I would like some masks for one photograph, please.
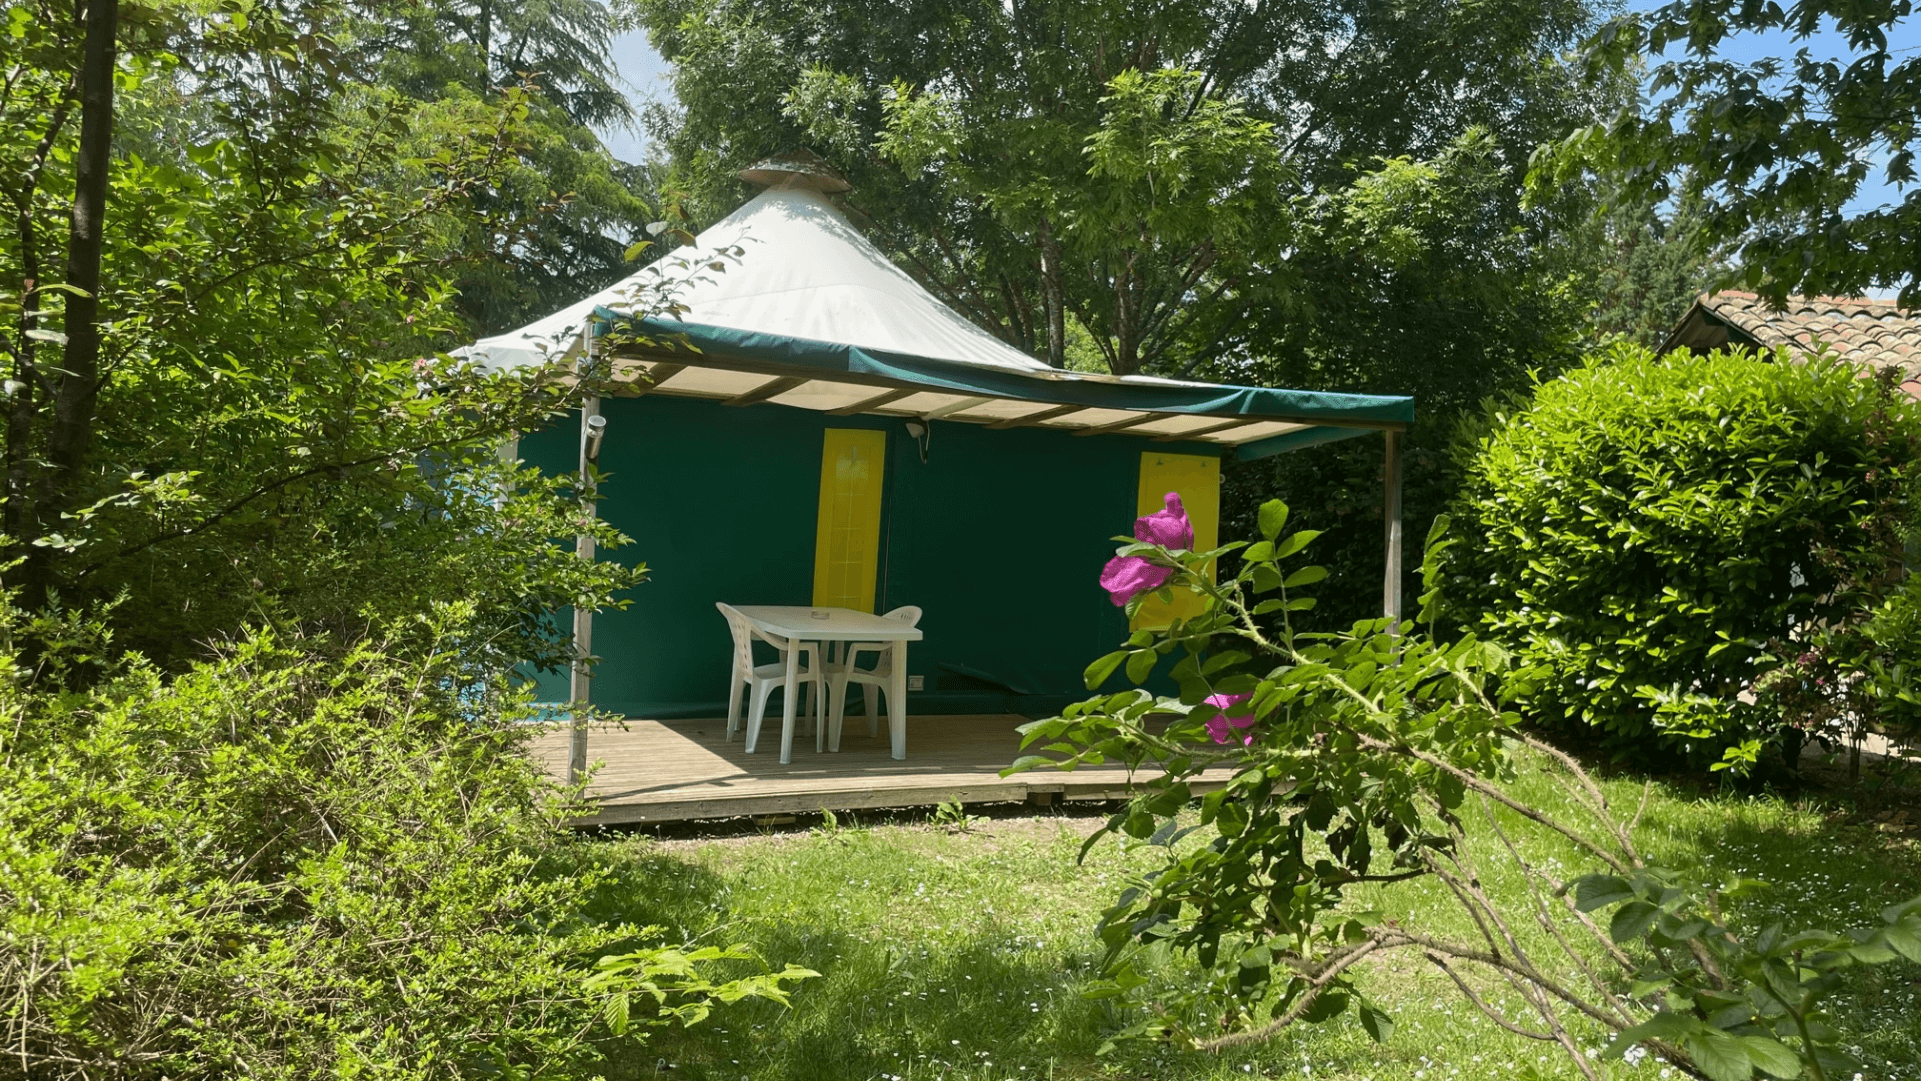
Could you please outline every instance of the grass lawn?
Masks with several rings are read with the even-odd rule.
[[[764,1079],[997,1081],[1034,1078],[1244,1079],[1249,1078],[1415,1079],[1579,1077],[1556,1048],[1504,1032],[1477,1014],[1440,974],[1410,953],[1367,971],[1361,983],[1397,1022],[1386,1045],[1374,1043],[1350,1015],[1321,1026],[1299,1026],[1269,1043],[1215,1056],[1135,1045],[1098,1055],[1105,1036],[1126,1021],[1119,1007],[1082,997],[1101,952],[1091,930],[1101,910],[1133,874],[1153,865],[1157,852],[1104,840],[1077,866],[1075,852],[1102,819],[1093,813],[1030,813],[981,819],[964,830],[921,817],[702,839],[610,838],[595,842],[602,857],[642,873],[622,878],[641,884],[608,901],[681,937],[750,944],[772,963],[800,963],[824,974],[802,985],[790,1011],[755,1002],[725,1009],[692,1031],[661,1031],[642,1056],[620,1063],[616,1076],[760,1081]],[[1831,927],[1868,923],[1882,906],[1921,892],[1921,846],[1909,835],[1835,813],[1816,800],[1703,796],[1657,785],[1638,834],[1645,850],[1672,862],[1767,879],[1778,887],[1742,912],[1740,920]],[[1867,1068],[1862,1081],[1921,1081],[1921,966],[1896,964],[1858,972],[1832,1009]],[[1434,930],[1463,934],[1463,920],[1438,889],[1420,882],[1356,894],[1356,903]],[[1570,876],[1588,869],[1547,838],[1522,843],[1530,859],[1563,861]],[[1608,1076],[1637,1079],[1678,1076],[1651,1057],[1634,1067],[1612,1062]],[[1195,976],[1182,958],[1165,956],[1153,967],[1153,979],[1172,985]],[[1615,803],[1639,801],[1639,781],[1605,781]],[[1519,897],[1519,877],[1488,869],[1492,888]],[[1545,782],[1522,782],[1537,800],[1556,801]]]

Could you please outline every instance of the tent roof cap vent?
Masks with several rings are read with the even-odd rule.
[[[841,194],[851,190],[851,184],[823,158],[806,149],[797,149],[762,160],[738,172],[739,179],[769,189],[805,189],[827,194]]]

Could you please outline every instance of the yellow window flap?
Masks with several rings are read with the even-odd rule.
[[[1220,459],[1212,456],[1150,452],[1141,453],[1137,513],[1143,516],[1163,510],[1166,492],[1178,493],[1195,532],[1195,550],[1210,550],[1219,544],[1220,486]],[[1203,610],[1204,598],[1194,591],[1176,593],[1171,605],[1151,596],[1143,601],[1132,623],[1132,629],[1164,629],[1178,618],[1190,618]]]

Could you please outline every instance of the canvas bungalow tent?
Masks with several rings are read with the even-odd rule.
[[[838,606],[879,612],[905,603],[922,606],[925,639],[909,652],[910,714],[1052,711],[1082,692],[1082,668],[1126,635],[1126,620],[1095,582],[1117,535],[1170,491],[1182,492],[1202,545],[1215,543],[1221,459],[1260,457],[1332,439],[1388,433],[1390,550],[1398,554],[1398,435],[1412,421],[1412,400],[1062,372],[1022,354],[944,306],[857,231],[829,199],[845,182],[809,162],[776,161],[743,173],[768,189],[681,249],[627,281],[519,330],[479,342],[469,352],[487,365],[525,365],[597,350],[623,387],[588,410],[605,416],[600,513],[638,542],[611,557],[644,559],[653,575],[626,610],[592,616],[594,703],[632,717],[719,716],[726,709],[729,633],[713,602]],[[520,456],[554,472],[578,469],[581,431],[559,427],[522,438]],[[1397,574],[1389,574],[1388,607],[1398,610]],[[677,310],[648,315],[666,294]]]

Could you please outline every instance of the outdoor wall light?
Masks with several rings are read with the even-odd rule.
[[[909,420],[905,422],[906,430],[910,437],[916,441],[920,460],[924,465],[928,459],[928,447],[931,435],[931,428],[927,422],[920,420]]]
[[[604,416],[596,414],[586,418],[585,450],[587,459],[591,461],[596,461],[600,450],[601,444],[607,425],[607,420]]]

